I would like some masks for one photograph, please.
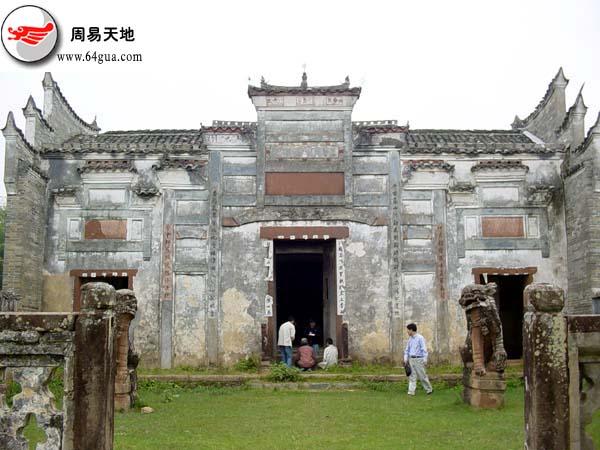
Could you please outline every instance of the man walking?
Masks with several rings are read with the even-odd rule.
[[[406,326],[409,337],[404,354],[404,364],[410,365],[411,373],[409,377],[408,395],[415,395],[417,384],[417,377],[420,381],[428,396],[433,390],[426,373],[425,367],[427,363],[428,354],[424,337],[417,333],[417,327],[415,323],[411,323]]]
[[[293,316],[289,316],[288,321],[284,323],[280,326],[278,338],[278,344],[281,356],[281,359],[288,367],[292,367],[292,349],[293,341],[295,338],[295,324]]]

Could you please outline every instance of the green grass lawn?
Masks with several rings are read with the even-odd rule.
[[[226,368],[220,367],[196,367],[186,366],[169,369],[143,368],[138,369],[138,374],[143,375],[215,375],[267,374],[268,368],[253,367],[245,368],[241,363],[235,366]],[[327,370],[314,372],[313,375],[319,374],[360,375],[380,375],[403,374],[403,368],[389,364],[362,364],[357,361],[349,365],[334,367]],[[458,374],[462,373],[462,365],[431,365],[426,368],[429,375],[450,374]],[[508,377],[516,377],[522,375],[522,365],[508,365],[505,372]]]
[[[139,411],[115,414],[115,449],[169,450],[173,449],[385,449],[523,449],[523,387],[509,387],[506,396],[506,407],[498,411],[473,410],[460,402],[460,388],[437,388],[433,395],[427,397],[420,388],[416,397],[407,397],[404,385],[379,384],[373,383],[362,389],[350,391],[278,391],[237,388],[204,388],[182,389],[174,385],[150,384],[141,390],[142,402],[154,408],[155,413],[142,415]]]

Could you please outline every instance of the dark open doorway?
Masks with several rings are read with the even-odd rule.
[[[332,337],[335,341],[338,333],[337,326],[335,283],[335,241],[320,241],[314,240],[292,241],[275,241],[274,252],[275,307],[274,311],[276,319],[275,340],[277,339],[277,332],[282,323],[286,322],[290,315],[295,318],[296,326],[296,339],[293,345],[299,345],[301,339],[304,335],[311,319],[315,321],[321,332],[318,342],[321,347],[326,337]]]
[[[496,302],[502,324],[503,332],[504,344],[508,359],[521,359],[523,355],[523,347],[522,334],[524,309],[523,298],[523,292],[525,288],[530,282],[530,275],[487,275],[487,283],[493,282],[497,284]],[[482,274],[480,283],[485,283]]]
[[[277,302],[277,324],[278,328],[291,314],[296,320],[296,340],[295,345],[299,343],[300,338],[304,337],[304,331],[308,326],[310,319],[315,321],[320,330],[323,330],[323,254],[292,253],[278,255],[276,268],[277,272],[276,294]]]

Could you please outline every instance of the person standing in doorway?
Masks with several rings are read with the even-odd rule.
[[[308,340],[314,351],[315,355],[319,355],[319,347],[321,340],[321,332],[316,323],[314,319],[309,319],[309,326],[304,333]]]
[[[415,323],[411,323],[406,326],[409,338],[404,353],[404,363],[409,365],[411,369],[411,373],[409,377],[408,395],[415,395],[417,384],[417,379],[419,379],[427,394],[431,394],[433,390],[428,378],[425,367],[427,363],[428,354],[424,337],[417,333],[417,327]]]
[[[295,324],[293,316],[289,316],[288,321],[284,323],[280,326],[278,338],[278,344],[281,356],[281,360],[289,367],[292,367],[292,348],[293,342],[295,338]]]

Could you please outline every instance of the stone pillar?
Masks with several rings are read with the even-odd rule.
[[[473,370],[476,375],[485,375],[484,348],[483,337],[481,328],[480,317],[480,312],[479,308],[474,308],[471,312],[472,323],[471,330],[473,361]]]
[[[75,351],[73,369],[73,396],[74,400],[73,411],[73,449],[81,449],[112,450],[114,430],[114,392],[115,388],[117,323],[115,313],[116,299],[114,287],[106,283],[86,283],[81,289],[82,308],[75,327]]]
[[[525,404],[525,448],[532,450],[542,449],[547,450],[569,449],[569,400],[568,391],[569,385],[567,365],[567,326],[565,317],[561,314],[564,304],[564,292],[561,288],[548,284],[530,284],[524,291],[525,303],[530,309],[524,316],[523,340],[524,348]]]
[[[115,410],[128,410],[132,405],[132,385],[130,381],[130,370],[128,366],[128,360],[130,348],[129,339],[129,327],[131,322],[135,317],[137,309],[137,301],[133,291],[126,289],[120,289],[116,293],[117,334],[117,346],[115,386]]]

